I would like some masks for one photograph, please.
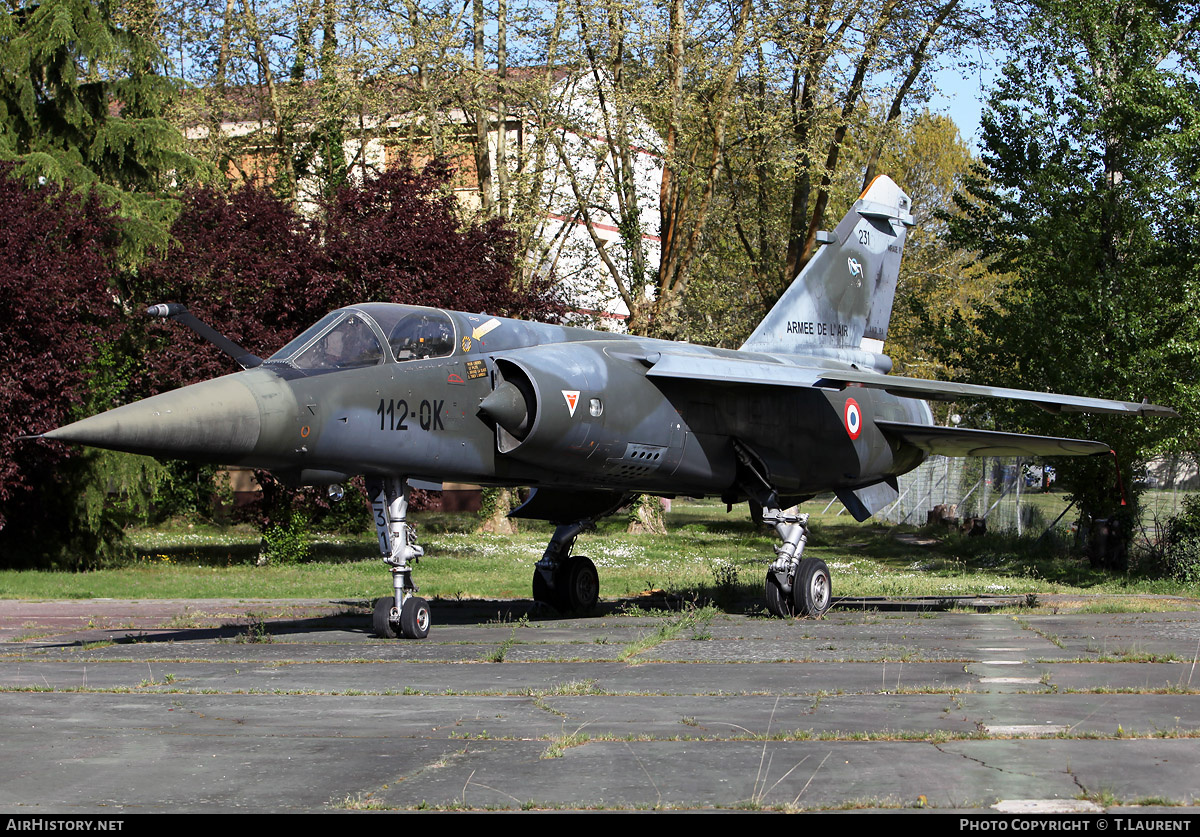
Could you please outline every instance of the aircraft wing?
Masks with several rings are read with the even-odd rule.
[[[1051,412],[1074,412],[1174,416],[1175,410],[1160,405],[987,386],[902,377],[855,369],[834,369],[749,358],[735,358],[696,354],[655,352],[640,360],[648,366],[647,376],[653,378],[673,378],[735,384],[843,389],[852,385],[884,390],[894,395],[925,400],[951,401],[963,397],[985,397],[1025,401]]]
[[[825,388],[841,389],[850,384],[884,390],[896,396],[934,400],[952,401],[960,397],[988,397],[1030,402],[1050,412],[1072,412],[1176,416],[1175,411],[1168,407],[1143,402],[1139,403],[960,383],[954,383],[880,374],[858,370],[828,370],[822,372],[816,385]]]
[[[1064,438],[904,423],[877,419],[874,424],[887,436],[892,437],[932,454],[954,457],[977,456],[1047,456],[1108,454],[1111,448],[1103,442]]]

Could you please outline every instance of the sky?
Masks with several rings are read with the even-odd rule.
[[[930,109],[935,112],[946,113],[954,120],[964,141],[974,148],[978,147],[980,117],[991,86],[997,75],[996,66],[1001,56],[990,55],[965,78],[962,71],[956,68],[947,68],[936,73],[934,77],[938,93],[930,100]]]

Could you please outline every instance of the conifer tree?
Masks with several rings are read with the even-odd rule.
[[[13,0],[0,7],[0,159],[15,163],[15,174],[30,183],[56,183],[94,191],[126,220],[123,230],[135,253],[150,244],[162,244],[176,205],[162,196],[164,189],[200,171],[197,163],[186,151],[183,136],[163,115],[175,84],[159,71],[152,0],[122,6],[123,25],[118,24],[116,4],[110,0]]]

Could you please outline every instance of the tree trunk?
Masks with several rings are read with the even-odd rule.
[[[509,535],[517,533],[518,529],[516,521],[507,516],[514,506],[516,498],[513,490],[504,488],[483,488],[482,500],[480,512],[482,520],[478,530],[483,533]]]
[[[630,508],[628,532],[632,534],[644,533],[655,534],[666,534],[667,530],[664,512],[663,500],[657,496],[647,495],[641,495]]]
[[[493,213],[494,202],[492,176],[488,137],[490,119],[484,80],[485,56],[484,34],[485,20],[483,0],[474,0],[473,9],[473,46],[475,142],[474,154],[475,158],[478,190],[480,195],[481,207],[485,216],[489,216]]]

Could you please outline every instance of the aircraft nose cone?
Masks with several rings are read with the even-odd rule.
[[[253,451],[259,439],[262,421],[258,404],[251,390],[233,375],[189,386],[117,408],[45,433],[44,438],[158,457],[191,459],[231,465]]]

